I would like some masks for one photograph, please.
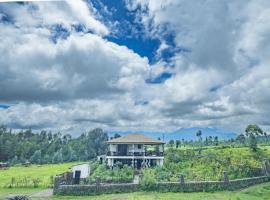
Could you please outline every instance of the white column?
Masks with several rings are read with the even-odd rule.
[[[133,151],[132,150],[133,154],[132,157],[132,161],[133,169],[135,167],[134,154],[135,149],[135,145],[133,143],[132,147]]]
[[[164,163],[164,161],[165,160],[161,159],[159,161],[159,166],[161,166],[162,167]]]
[[[110,168],[111,164],[111,159],[109,157],[107,160],[107,164]]]

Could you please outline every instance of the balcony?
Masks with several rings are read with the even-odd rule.
[[[135,153],[131,152],[107,152],[107,156],[129,156],[133,157],[134,156],[143,156],[162,157],[164,155],[163,152],[133,152]]]

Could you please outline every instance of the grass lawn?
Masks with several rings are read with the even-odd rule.
[[[72,163],[55,164],[45,165],[32,165],[28,167],[20,166],[10,167],[9,169],[5,170],[0,170],[0,187],[5,187],[10,183],[12,178],[15,177],[16,182],[20,182],[21,185],[24,178],[28,179],[31,181],[33,179],[39,179],[40,181],[39,187],[47,187],[51,185],[51,176],[54,176],[60,173],[67,171],[69,167],[78,163],[79,162],[74,162]]]
[[[270,200],[270,183],[266,183],[248,188],[243,190],[232,192],[227,191],[223,192],[203,193],[205,192],[195,193],[169,193],[147,192],[142,192],[119,194],[104,195],[94,196],[84,196],[86,197],[80,196],[54,196],[49,199],[56,200],[72,200],[76,199],[81,200],[157,200],[187,200],[185,199],[192,200],[234,200]],[[0,191],[0,199],[4,199],[5,196],[9,194],[31,194],[39,191],[42,189],[6,189],[2,188]],[[42,198],[31,198],[37,200],[42,200]]]

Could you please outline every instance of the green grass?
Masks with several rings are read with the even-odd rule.
[[[80,200],[172,200],[187,200],[185,199],[192,200],[270,200],[270,183],[266,183],[248,188],[243,190],[232,192],[227,191],[221,192],[205,193],[207,192],[191,193],[169,193],[147,192],[140,192],[120,194],[116,194],[93,196],[54,196],[49,199],[56,200],[75,200],[73,199]],[[39,191],[42,189],[35,189],[31,188],[25,189],[19,189],[11,188],[13,189],[2,188],[0,191],[0,199],[2,199],[9,194],[25,194],[29,195]],[[41,199],[43,198],[32,198],[34,200]]]
[[[11,194],[13,195],[18,194],[23,195],[27,195],[44,190],[41,188],[0,188],[0,198],[1,200],[5,198],[7,196]]]
[[[21,182],[18,184],[22,184],[22,182],[25,178],[31,182],[31,180],[35,179],[39,179],[40,180],[39,187],[44,187],[42,188],[49,187],[51,184],[51,180],[52,176],[54,176],[60,173],[67,171],[69,167],[73,165],[79,163],[77,162],[75,163],[67,163],[59,164],[39,165],[32,165],[28,167],[20,166],[10,167],[9,169],[5,170],[0,170],[0,187],[6,187],[11,183],[11,179],[15,176],[15,182]]]

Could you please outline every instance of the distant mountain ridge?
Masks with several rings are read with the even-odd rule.
[[[238,134],[234,132],[214,127],[193,127],[189,128],[181,128],[171,132],[148,131],[107,131],[109,135],[109,137],[111,137],[116,133],[117,133],[123,136],[128,134],[135,133],[141,133],[146,135],[150,137],[163,139],[163,136],[165,141],[168,141],[172,139],[175,140],[183,140],[181,139],[188,140],[197,140],[196,133],[199,130],[203,131],[202,132],[202,137],[204,138],[210,136],[218,136],[219,140],[227,140],[233,138],[235,138]]]

